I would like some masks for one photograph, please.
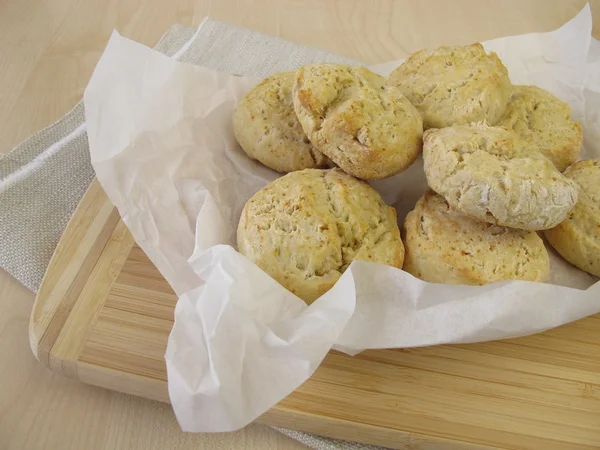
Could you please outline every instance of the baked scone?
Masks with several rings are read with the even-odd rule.
[[[402,236],[406,251],[403,269],[424,281],[449,284],[480,285],[505,280],[545,281],[549,273],[549,257],[542,240],[536,232],[507,228],[479,221],[452,209],[442,196],[429,191],[417,203],[415,207],[407,216],[403,225]]]
[[[511,85],[507,70],[495,53],[487,54],[481,44],[477,43],[467,46],[441,47],[433,51],[422,50],[412,54],[409,58],[392,72],[389,79],[389,85],[397,86],[422,115],[424,129],[445,127],[453,125],[487,120],[490,124],[496,122],[504,112],[511,92]]]
[[[600,278],[600,159],[577,161],[564,172],[565,176],[577,183],[579,190],[579,195],[577,203],[567,218],[554,228],[545,231],[545,236],[554,249],[566,260],[578,268],[596,276]]]
[[[427,130],[424,135],[424,168],[429,186],[444,197],[452,207],[472,217],[497,225],[528,230],[539,230],[551,228],[563,221],[574,206],[577,199],[576,184],[561,174],[546,157],[511,131],[501,127],[492,127],[482,123],[466,125],[456,125],[447,128]]]
[[[401,268],[404,257],[404,249],[400,236],[395,209],[385,204],[378,193],[366,183],[355,178],[336,168],[329,170],[308,169],[291,173],[275,180],[253,196],[244,207],[237,231],[238,250],[291,292],[310,304],[332,287],[353,260],[371,261]]]
[[[233,129],[235,137],[242,148],[250,157],[279,172],[290,172],[307,168],[322,168],[331,165],[331,161],[316,149],[305,134],[294,112],[291,92],[294,80],[294,72],[283,72],[268,77],[254,88],[240,101],[233,115]]]
[[[571,120],[571,109],[569,105],[561,101],[549,92],[535,86],[514,86],[506,111],[497,125],[511,129],[528,142],[532,144],[554,163],[556,168],[561,172],[578,159],[582,142],[582,132],[580,124]]]
[[[386,178],[404,170],[414,162],[422,147],[422,119],[417,111],[396,87],[386,87],[385,78],[363,67],[338,64],[317,64],[303,66],[297,71],[293,92],[294,108],[305,132],[317,148],[346,172],[359,178],[372,180]]]

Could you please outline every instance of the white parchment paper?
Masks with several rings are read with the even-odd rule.
[[[442,285],[423,282],[398,269],[366,262],[353,262],[332,290],[308,307],[235,250],[235,232],[242,207],[255,192],[280,175],[247,158],[232,135],[231,116],[239,99],[260,80],[219,73],[195,66],[179,63],[114,32],[85,92],[86,119],[93,166],[102,185],[136,239],[180,297],[166,354],[170,397],[179,422],[185,431],[229,431],[245,426],[308,379],[333,345],[351,354],[368,348],[393,348],[471,342],[521,336],[555,327],[600,311],[600,286],[593,277],[572,267],[552,253],[552,276],[549,284],[513,281],[479,287]],[[496,51],[505,63],[515,84],[537,84],[572,105],[574,117],[583,124],[585,140],[583,157],[600,157],[600,44],[591,38],[591,14],[588,6],[578,16],[555,32],[503,38],[485,43],[486,49]],[[388,203],[396,207],[401,221],[427,187],[420,159],[407,171],[389,179],[373,183]],[[379,73],[388,74],[400,61],[374,66]]]

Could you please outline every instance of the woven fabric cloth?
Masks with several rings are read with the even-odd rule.
[[[30,137],[6,155],[0,155],[0,265],[33,292],[37,291],[57,243],[78,204],[94,177],[94,173],[90,163],[83,104],[79,102],[72,110],[56,123]],[[293,70],[303,64],[322,62],[358,63],[353,60],[224,23],[207,19],[197,29],[178,25],[173,26],[161,39],[155,49],[183,62],[201,65],[215,70],[242,75],[265,77],[279,71]],[[324,438],[295,431],[276,428],[281,432],[309,447],[320,450],[370,450],[376,447]]]

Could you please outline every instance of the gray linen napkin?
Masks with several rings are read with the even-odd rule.
[[[30,137],[5,156],[0,154],[0,265],[28,288],[37,291],[54,250],[67,223],[94,177],[94,173],[90,163],[83,104],[79,102],[72,110],[56,123]],[[204,66],[215,70],[242,75],[265,77],[279,71],[293,70],[303,64],[318,62],[336,62],[356,64],[354,60],[227,24],[207,19],[197,29],[178,25],[173,26],[161,39],[155,49],[180,61]],[[377,447],[324,438],[294,431],[277,428],[281,432],[312,448],[320,450],[369,450]]]

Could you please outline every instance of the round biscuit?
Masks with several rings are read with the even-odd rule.
[[[268,77],[250,91],[246,95],[239,103],[233,115],[233,129],[236,139],[242,148],[251,158],[259,161],[266,166],[280,172],[290,172],[310,168],[324,168],[332,165],[330,160],[316,149],[305,134],[294,112],[291,92],[294,80],[294,72],[281,72]]]
[[[536,232],[507,228],[479,221],[452,209],[442,196],[429,191],[417,203],[415,207],[407,216],[403,225],[402,234],[405,250],[404,270],[425,281],[437,283],[473,285],[478,285],[507,280],[545,281],[549,273],[549,257],[542,240]]]
[[[316,147],[349,174],[367,180],[387,178],[408,168],[416,159],[422,148],[422,119],[417,111],[397,88],[386,86],[385,78],[363,67],[337,64],[315,64],[301,67],[297,72],[293,92],[294,108],[304,130]]]
[[[484,120],[493,123],[499,119],[505,110],[511,90],[511,85],[507,70],[495,53],[487,54],[480,43],[466,46],[441,47],[433,51],[422,50],[413,54],[390,74],[389,84],[398,87],[422,115],[424,129],[446,127],[451,125],[475,122]]]
[[[308,169],[291,173],[276,180],[259,191],[248,201],[243,210],[237,232],[238,250],[250,259],[279,283],[309,304],[330,289],[354,260],[370,261],[401,268],[404,257],[404,249],[400,236],[395,210],[384,203],[379,194],[366,183],[355,178],[336,168],[329,170]]]
[[[466,125],[456,125],[447,128],[427,130],[424,135],[424,168],[429,186],[444,197],[452,207],[472,217],[497,225],[528,230],[539,230],[552,228],[565,219],[577,200],[576,184],[561,174],[546,157],[511,131],[500,127],[492,127],[482,123]]]
[[[514,86],[506,111],[497,124],[513,130],[522,138],[533,145],[547,157],[551,160],[557,169],[562,172],[579,157],[583,137],[580,124],[571,120],[571,109],[569,105],[561,101],[550,93],[535,86]]]
[[[565,176],[576,183],[579,189],[579,195],[577,203],[566,219],[558,225],[544,233],[551,246],[566,260],[578,268],[600,278],[600,159],[591,159],[576,162],[564,172]]]

